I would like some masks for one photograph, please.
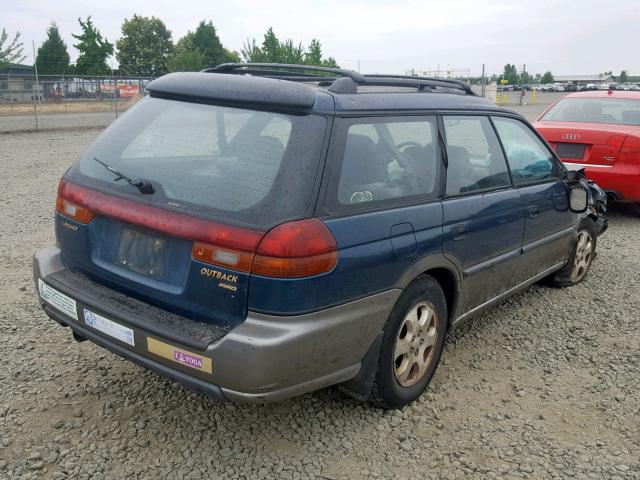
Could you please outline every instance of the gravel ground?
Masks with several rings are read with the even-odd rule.
[[[106,127],[115,119],[115,112],[84,112],[82,113],[69,113],[41,114],[38,118],[38,127],[42,130],[57,130],[87,128]],[[8,116],[0,116],[0,133],[24,131],[37,129],[34,115],[10,115]]]
[[[445,479],[484,478],[640,479],[640,298],[640,217],[635,210],[619,208],[612,212],[610,230],[599,241],[599,255],[585,284],[561,291],[536,285],[450,334],[442,364],[421,400],[401,411],[386,412],[353,402],[332,388],[276,405],[256,406],[217,403],[146,371],[90,343],[76,344],[68,331],[47,318],[39,308],[31,277],[31,255],[36,249],[53,244],[53,199],[59,177],[99,130],[0,135],[0,177],[4,179],[0,239],[0,342],[4,366],[0,373],[0,478],[95,479],[219,478],[330,479],[401,478]]]

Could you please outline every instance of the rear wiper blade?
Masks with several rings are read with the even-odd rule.
[[[146,194],[151,194],[156,193],[151,182],[141,179],[132,179],[108,164],[93,156],[93,159],[104,167],[116,176],[114,181],[125,180],[129,184],[137,188],[141,193]]]

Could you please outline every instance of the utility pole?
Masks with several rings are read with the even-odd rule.
[[[35,74],[36,84],[36,89],[34,93],[34,99],[33,97],[36,130],[40,129],[39,128],[38,121],[38,116],[37,105],[40,101],[40,96],[39,81],[37,67],[35,48],[35,43],[36,42],[32,41],[33,61]],[[32,90],[33,93],[33,87]]]
[[[485,78],[485,64],[483,64],[482,67],[481,86],[481,96],[484,97],[485,95],[485,89],[486,85]]]
[[[523,64],[523,68],[521,76],[521,84],[520,101],[520,105],[522,105],[524,100],[525,92],[524,85],[524,81],[526,73],[526,64]]]

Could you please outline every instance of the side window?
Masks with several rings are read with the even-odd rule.
[[[439,182],[440,162],[437,145],[437,125],[434,117],[404,117],[396,119],[363,119],[343,120],[344,129],[340,129],[335,139],[340,146],[344,147],[340,174],[336,194],[338,203],[343,206],[365,202],[374,202],[435,193]]]
[[[447,157],[448,161],[446,194],[451,195],[495,188],[503,188],[511,184],[507,167],[499,142],[488,118],[479,116],[443,116],[445,132]]]
[[[508,118],[494,117],[493,120],[507,156],[513,180],[516,185],[543,180],[555,177],[553,155],[538,137],[532,132],[530,128],[520,121]]]

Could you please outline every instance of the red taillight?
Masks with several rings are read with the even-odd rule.
[[[640,164],[640,138],[632,136],[627,136],[620,150],[620,161],[624,161],[632,163],[636,163]]]
[[[337,246],[334,238],[326,226],[316,218],[286,223],[276,227],[267,233],[260,243],[253,262],[252,273],[265,276],[285,278],[290,278],[310,276],[328,272],[333,269],[337,261]]]
[[[612,135],[608,137],[606,144],[615,148],[616,150],[620,150],[625,140],[625,135]]]
[[[96,214],[137,225],[169,235],[193,241],[192,257],[203,262],[228,268],[238,271],[272,277],[295,278],[316,275],[332,270],[337,262],[337,248],[335,240],[328,228],[316,218],[285,223],[276,227],[267,233],[218,223],[108,195],[61,180],[55,209],[61,214],[82,223],[89,223]]]

